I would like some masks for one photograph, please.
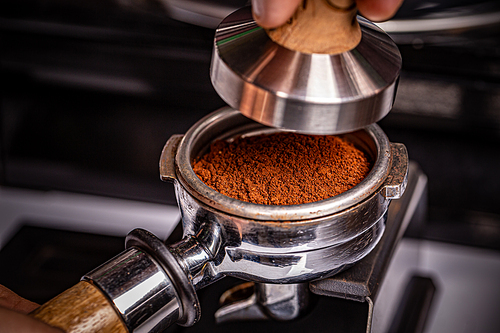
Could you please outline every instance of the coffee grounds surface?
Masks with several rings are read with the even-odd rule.
[[[289,132],[277,132],[277,133],[237,138],[230,142],[220,140],[212,143],[209,152],[193,163],[193,168],[198,177],[211,188],[227,196],[243,201],[267,205],[292,205],[313,202],[329,198],[349,190],[367,176],[371,168],[371,162],[368,156],[350,142],[338,136],[326,135],[306,135]]]

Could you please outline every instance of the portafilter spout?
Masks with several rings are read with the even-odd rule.
[[[352,0],[305,0],[288,23],[277,29],[267,30],[257,25],[252,16],[250,7],[240,9],[225,18],[216,30],[211,69],[211,80],[216,91],[225,102],[248,117],[265,125],[312,134],[337,134],[350,132],[379,121],[391,110],[394,102],[399,74],[402,62],[398,48],[386,33],[368,20],[358,16],[355,4]]]

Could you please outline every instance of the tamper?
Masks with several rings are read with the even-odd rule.
[[[211,77],[214,88],[225,102],[251,119],[269,126],[313,134],[336,134],[350,132],[379,121],[391,110],[394,101],[399,74],[402,62],[398,48],[388,35],[372,23],[357,15],[354,1],[336,0],[308,0],[303,2],[290,21],[278,29],[268,30],[259,27],[254,20],[249,7],[238,10],[223,20],[216,32],[212,60]]]

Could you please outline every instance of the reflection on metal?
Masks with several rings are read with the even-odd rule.
[[[178,320],[181,314],[179,310],[180,303],[175,289],[169,277],[158,262],[144,251],[136,247],[132,247],[86,275],[84,279],[90,281],[98,286],[112,302],[129,330],[135,332],[161,332],[163,327],[167,327]]]
[[[373,312],[374,305],[372,300],[370,297],[366,297],[365,299],[368,304],[368,317],[367,322],[366,333],[370,333],[372,330]]]
[[[396,19],[384,22],[376,24],[388,33],[393,34],[413,33],[412,34],[420,33],[452,31],[476,29],[491,26],[498,26],[500,23],[500,12],[489,12],[487,13],[465,15],[459,15],[447,17],[427,17],[416,19],[406,19],[396,20]]]
[[[144,230],[139,229],[135,229],[126,237],[126,248],[138,247],[146,251],[161,264],[162,268],[166,272],[170,279],[170,284],[175,289],[179,310],[179,315],[176,323],[182,326],[190,326],[199,320],[201,313],[199,302],[193,285],[191,282],[189,273],[181,260],[174,255],[171,251],[162,241],[152,234]],[[164,325],[158,328],[165,329]],[[164,302],[169,299],[163,299]]]
[[[246,298],[238,300],[222,306],[215,314],[215,319],[218,324],[229,321],[250,320],[273,320],[284,321],[296,319],[302,315],[307,311],[309,303],[309,289],[307,283],[295,284],[284,284],[244,283],[242,287],[250,289],[251,295]],[[233,299],[235,294],[240,294],[242,291],[240,286],[236,286],[225,293],[224,297]]]
[[[215,1],[177,0],[159,0],[165,7],[170,17],[180,21],[208,28],[215,28],[219,24],[221,20],[236,9],[244,5],[246,1],[242,1],[225,4]]]

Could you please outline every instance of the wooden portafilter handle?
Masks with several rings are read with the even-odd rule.
[[[266,32],[273,41],[289,49],[304,53],[337,54],[351,50],[357,46],[361,39],[361,30],[356,18],[357,12],[356,4],[354,0],[304,0],[289,21],[283,25],[275,29],[267,29]]]
[[[127,249],[112,259],[83,277],[82,281],[41,306],[29,315],[68,333],[85,332],[121,333],[137,331],[146,332],[161,332],[174,323],[186,326],[194,324],[199,318],[199,304],[195,290],[178,260],[160,240],[146,230],[136,229],[127,236]]]
[[[83,332],[124,333],[129,332],[123,321],[110,302],[96,286],[86,281],[82,281],[54,298],[29,314],[31,316],[44,322],[51,326],[59,328],[66,332]]]

